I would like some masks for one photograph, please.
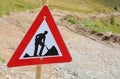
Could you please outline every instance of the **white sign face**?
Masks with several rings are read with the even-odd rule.
[[[32,58],[30,57],[34,58],[35,57],[36,58],[37,57],[41,58],[50,57],[62,56],[61,52],[57,44],[56,43],[56,42],[51,32],[45,19],[44,19],[42,23],[38,29],[29,43],[24,51],[20,57],[20,59],[28,58]]]

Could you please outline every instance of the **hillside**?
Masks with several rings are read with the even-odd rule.
[[[39,7],[40,7],[40,1],[38,0],[39,1],[35,0],[0,0],[0,16],[5,15],[9,15],[11,12],[22,11],[33,9],[35,9]]]
[[[120,79],[120,11],[120,4],[119,0],[49,0],[49,7],[51,11],[59,30],[70,53],[72,57],[72,62],[68,63],[56,64],[42,65],[42,79]],[[23,38],[25,34],[30,27],[38,13],[39,13],[41,5],[41,0],[0,0],[0,79],[35,79],[35,72],[36,66],[19,67],[15,68],[8,68],[6,65],[9,60],[13,54],[20,42]],[[105,33],[112,33],[111,37],[109,40],[105,40],[103,41],[102,39]],[[96,35],[101,35],[99,34],[103,34],[102,36],[98,36]],[[118,35],[119,39],[118,39],[116,35]]]
[[[53,9],[57,8],[58,9],[67,10],[76,12],[85,13],[103,12],[106,13],[116,11],[120,11],[120,4],[119,0],[48,0],[49,2],[49,6]],[[41,0],[0,0],[0,16],[4,15],[8,15],[12,12],[17,11],[23,11],[25,10],[39,8],[41,5]]]
[[[42,79],[120,79],[120,55],[120,45],[108,42],[99,41],[98,39],[94,40],[87,37],[82,34],[80,34],[71,30],[66,27],[66,24],[61,21],[61,19],[62,19],[69,14],[73,14],[71,12],[61,11],[52,11],[53,16],[56,22],[60,32],[69,50],[72,57],[72,62],[68,63],[56,64],[42,65]],[[19,67],[15,68],[7,68],[6,65],[10,58],[13,54],[18,45],[33,22],[35,18],[39,12],[39,10],[36,10],[34,11],[19,12],[13,13],[9,16],[6,16],[0,17],[0,79],[35,79],[35,70],[36,66]],[[73,27],[68,25],[72,30],[72,28],[75,29]]]
[[[73,11],[82,13],[86,13],[101,12],[108,12],[115,11],[114,7],[115,8],[117,8],[117,10],[120,10],[120,4],[119,0],[51,0],[50,2],[49,0],[49,5],[52,7],[56,7],[61,9]]]
[[[62,63],[42,65],[42,79],[120,79],[120,11],[120,5],[119,0],[49,0],[49,7],[57,25],[60,32],[69,51],[72,57],[72,62],[68,63]],[[0,0],[0,79],[35,79],[36,67],[36,66],[17,67],[13,68],[9,68],[8,69],[7,64],[9,60],[15,51],[17,47],[23,38],[27,31],[29,29],[35,18],[38,14],[40,10],[41,3],[39,2],[42,0]],[[102,37],[103,39],[105,33],[112,33],[109,40],[102,40]],[[118,35],[119,39],[118,39],[116,35]],[[102,34],[104,35],[100,36],[98,36]]]

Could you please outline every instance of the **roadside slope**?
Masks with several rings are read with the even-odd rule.
[[[112,46],[100,43],[86,37],[73,32],[66,28],[66,26],[60,25],[60,19],[67,14],[69,14],[69,12],[67,12],[53,11],[52,13],[58,26],[58,27],[67,46],[73,59],[72,62],[68,63],[57,64],[47,65],[43,65],[42,68],[42,78],[45,79],[118,79],[120,78],[119,73],[120,75],[120,54],[119,56],[120,50],[120,46],[118,45],[114,45]],[[4,59],[6,61],[4,62],[0,61],[0,79],[5,79],[9,78],[16,79],[34,79],[35,77],[35,66],[27,67],[14,68],[8,69],[6,66],[6,64],[14,52],[20,42],[24,36],[24,35],[32,23],[38,13],[38,9],[37,11],[30,11],[19,13],[14,13],[9,16],[4,16],[0,18],[0,39],[0,58]]]

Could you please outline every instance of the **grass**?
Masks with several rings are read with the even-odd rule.
[[[84,26],[91,29],[92,30],[93,30],[98,33],[101,33],[110,31],[115,34],[120,34],[120,18],[119,20],[120,16],[118,16],[112,15],[108,17],[109,16],[98,18],[93,18],[85,17],[74,15],[75,16],[71,15],[68,15],[64,17],[64,21],[65,20],[70,23],[76,25],[82,24]]]
[[[5,63],[6,61],[2,58],[0,58],[0,62]]]
[[[83,24],[84,26],[90,28],[98,33],[104,32],[108,31],[106,27],[101,26],[95,22],[94,21],[86,20],[88,21],[84,21]],[[102,24],[102,23],[101,22],[101,24]],[[104,25],[104,24],[103,23],[103,25]]]
[[[85,20],[82,22],[84,26],[90,28],[98,33],[100,33],[110,31],[114,33],[115,34],[120,34],[120,23],[119,23],[115,21],[114,25],[109,22],[105,21],[107,20],[102,19],[99,19],[95,20],[91,20],[93,21],[89,20]],[[119,18],[116,17],[115,19],[117,20]]]
[[[35,0],[0,0],[0,16],[4,15],[8,15],[11,13],[9,12],[20,11],[24,11],[30,9],[28,10],[33,9],[40,7],[40,3],[39,5],[40,1],[38,0],[39,1]]]
[[[49,7],[52,9],[56,9],[67,10],[75,12],[84,13],[92,13],[99,12],[97,13],[102,12],[107,13],[115,11],[120,11],[120,1],[118,0],[49,0]],[[8,15],[11,13],[9,12],[20,11],[30,10],[33,9],[40,8],[41,0],[0,0],[0,16],[4,15]],[[107,22],[107,21],[103,19],[92,20],[86,19],[88,20],[81,18],[83,19],[82,24],[83,22],[84,26],[92,29],[96,31],[96,32],[100,32],[111,31],[114,33],[119,33],[120,35],[120,21],[119,17],[111,17],[111,18],[110,22]],[[71,16],[67,16],[66,19],[66,20],[72,24],[79,24],[79,22],[75,17]],[[23,28],[23,26],[18,22],[17,21],[17,26],[20,26],[18,27]]]
[[[108,13],[107,12],[117,11],[115,10],[120,11],[120,4],[119,0],[49,0],[49,5],[51,9],[56,9],[54,8],[58,9],[67,10],[75,12],[86,13],[102,12]],[[12,12],[17,11],[22,11],[30,9],[34,9],[40,7],[41,1],[42,0],[0,0],[0,16],[5,15],[9,15],[11,11]]]
[[[49,2],[49,6],[54,9],[55,8],[61,9],[64,10],[75,11],[73,12],[87,13],[102,12],[109,13],[110,12],[117,11],[113,8],[117,7],[117,8],[120,12],[120,4],[119,0],[50,0]]]
[[[72,24],[79,24],[78,20],[74,17],[70,15],[68,15],[65,17],[65,21],[66,20]]]

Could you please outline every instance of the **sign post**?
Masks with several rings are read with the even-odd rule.
[[[41,65],[37,65],[39,66],[36,66],[36,79],[41,79],[42,66]],[[48,0],[42,0],[42,6],[47,5],[48,5]]]
[[[47,0],[42,0],[42,5],[43,7],[33,23],[28,31],[25,35],[23,39],[18,47],[15,51],[13,55],[9,61],[7,65],[9,67],[25,66],[30,65],[37,65],[39,66],[36,66],[36,78],[34,79],[41,79],[41,72],[42,70],[41,65],[38,65],[39,64],[46,64],[55,63],[70,62],[72,59],[66,46],[59,31],[55,22],[47,5]]]
[[[48,5],[48,0],[42,0],[42,6],[47,5]]]
[[[41,65],[37,65],[39,66],[36,66],[36,79],[41,79],[41,69],[42,69]]]

